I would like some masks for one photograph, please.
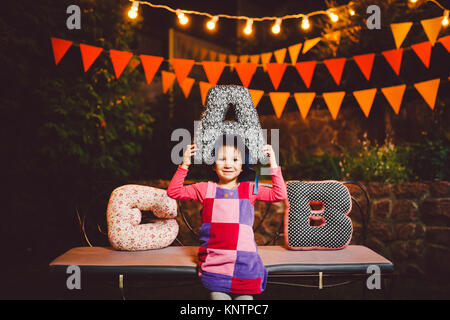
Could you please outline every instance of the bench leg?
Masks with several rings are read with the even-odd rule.
[[[123,275],[121,274],[119,274],[119,289],[121,293],[122,299],[122,300],[126,300],[125,297],[124,293],[123,280]]]

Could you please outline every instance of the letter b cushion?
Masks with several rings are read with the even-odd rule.
[[[348,216],[352,206],[351,197],[347,188],[341,183],[337,181],[308,182],[294,181],[289,181],[287,184],[287,192],[288,196],[285,215],[285,241],[287,248],[295,250],[308,250],[315,249],[320,250],[345,248],[350,242],[352,236],[353,228],[351,220]],[[319,209],[310,207],[313,205],[318,205]]]
[[[112,246],[118,250],[134,251],[164,248],[170,245],[175,239],[178,233],[179,227],[176,220],[177,212],[177,204],[175,200],[167,196],[166,190],[146,186],[134,185],[124,185],[114,190],[111,195],[107,209],[108,238]],[[140,210],[151,210],[155,216],[161,218],[154,223],[140,224],[142,215]]]

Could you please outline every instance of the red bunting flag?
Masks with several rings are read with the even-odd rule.
[[[51,40],[54,55],[55,63],[57,66],[60,61],[67,51],[71,46],[73,42],[71,41],[66,40],[52,37]]]
[[[384,51],[382,53],[385,58],[396,74],[399,75],[400,70],[401,66],[402,56],[403,52],[403,48],[398,48],[400,49],[396,49]]]
[[[93,46],[84,44],[80,44],[80,50],[82,58],[84,70],[86,72],[97,58],[99,55],[103,50],[103,48]]]
[[[129,61],[133,55],[131,52],[120,51],[116,50],[110,50],[110,55],[113,66],[115,72],[116,78],[119,78],[121,74],[127,65]]]
[[[448,36],[445,36],[439,39],[438,42],[439,42],[446,48],[449,53],[450,53],[450,35],[446,35]]]
[[[420,43],[412,45],[411,46],[411,47],[416,54],[428,69],[429,67],[432,48],[431,42],[427,41]]]
[[[199,84],[200,92],[203,106],[204,105],[205,105],[207,94],[209,90],[212,86],[211,83],[202,81],[200,81]]]
[[[175,74],[179,84],[181,86],[186,78],[190,72],[195,62],[194,60],[188,59],[178,59],[173,58],[171,61]]]
[[[183,82],[180,86],[184,94],[185,98],[189,98],[188,97],[191,91],[193,85],[195,81],[195,79],[187,77],[186,77]]]
[[[242,83],[244,87],[248,88],[249,85],[254,74],[256,70],[257,66],[255,63],[248,62],[242,63],[244,62],[239,62],[234,64],[234,66]]]
[[[316,64],[316,61],[306,61],[304,62],[299,62],[295,64],[297,70],[305,84],[307,88],[309,88],[311,83],[315,68]]]
[[[345,58],[336,58],[334,59],[330,59],[324,60],[324,63],[338,86],[340,83],[342,74],[346,60]]]
[[[278,90],[279,85],[286,69],[287,65],[287,63],[268,63],[267,66],[267,71],[269,75],[275,90]]]
[[[176,77],[174,73],[165,71],[161,71],[163,93],[167,93],[167,92],[172,85]]]
[[[288,98],[289,98],[290,94],[289,92],[270,92],[269,95],[277,118],[279,119],[281,116]]]
[[[375,56],[375,53],[368,53],[370,54],[366,54],[355,56],[353,57],[356,63],[367,80],[370,80],[371,73]]]
[[[342,91],[338,91],[340,92],[327,92],[322,94],[324,100],[327,105],[330,112],[334,121],[336,119],[339,111],[344,97],[346,92]]]
[[[382,88],[381,89],[382,92],[391,106],[395,113],[396,114],[398,115],[401,105],[405,89],[406,89],[406,85],[405,84],[401,85],[400,85]]]
[[[439,77],[438,79],[436,79],[420,82],[413,85],[416,89],[421,95],[430,108],[433,110],[434,108],[437,95],[440,81]]]
[[[154,76],[158,70],[164,58],[162,57],[147,55],[143,55],[143,53],[140,57],[144,71],[147,83],[147,85],[151,83]]]
[[[204,61],[202,62],[203,68],[204,70],[209,82],[213,85],[216,85],[218,81],[219,80],[225,66],[225,62],[209,61]]]
[[[294,93],[294,97],[298,107],[300,113],[303,119],[306,119],[307,116],[313,101],[317,93],[313,92],[302,92],[300,93]]]

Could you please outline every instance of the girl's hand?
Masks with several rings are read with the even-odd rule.
[[[188,168],[191,164],[191,157],[194,156],[196,151],[198,150],[195,144],[191,144],[193,145],[187,145],[186,150],[184,154],[183,161],[181,165],[184,169],[188,169]]]
[[[269,158],[269,164],[271,168],[274,168],[278,166],[276,160],[275,154],[273,149],[271,145],[266,145],[261,148],[265,156],[266,154]]]

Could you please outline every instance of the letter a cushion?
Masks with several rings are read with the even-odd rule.
[[[287,191],[288,197],[285,215],[285,241],[287,248],[295,250],[315,250],[340,249],[345,248],[350,242],[352,236],[353,228],[351,220],[348,216],[351,210],[352,205],[350,193],[343,183],[336,181],[308,182],[293,181],[287,182]],[[310,205],[318,205],[320,209],[312,209]]]

